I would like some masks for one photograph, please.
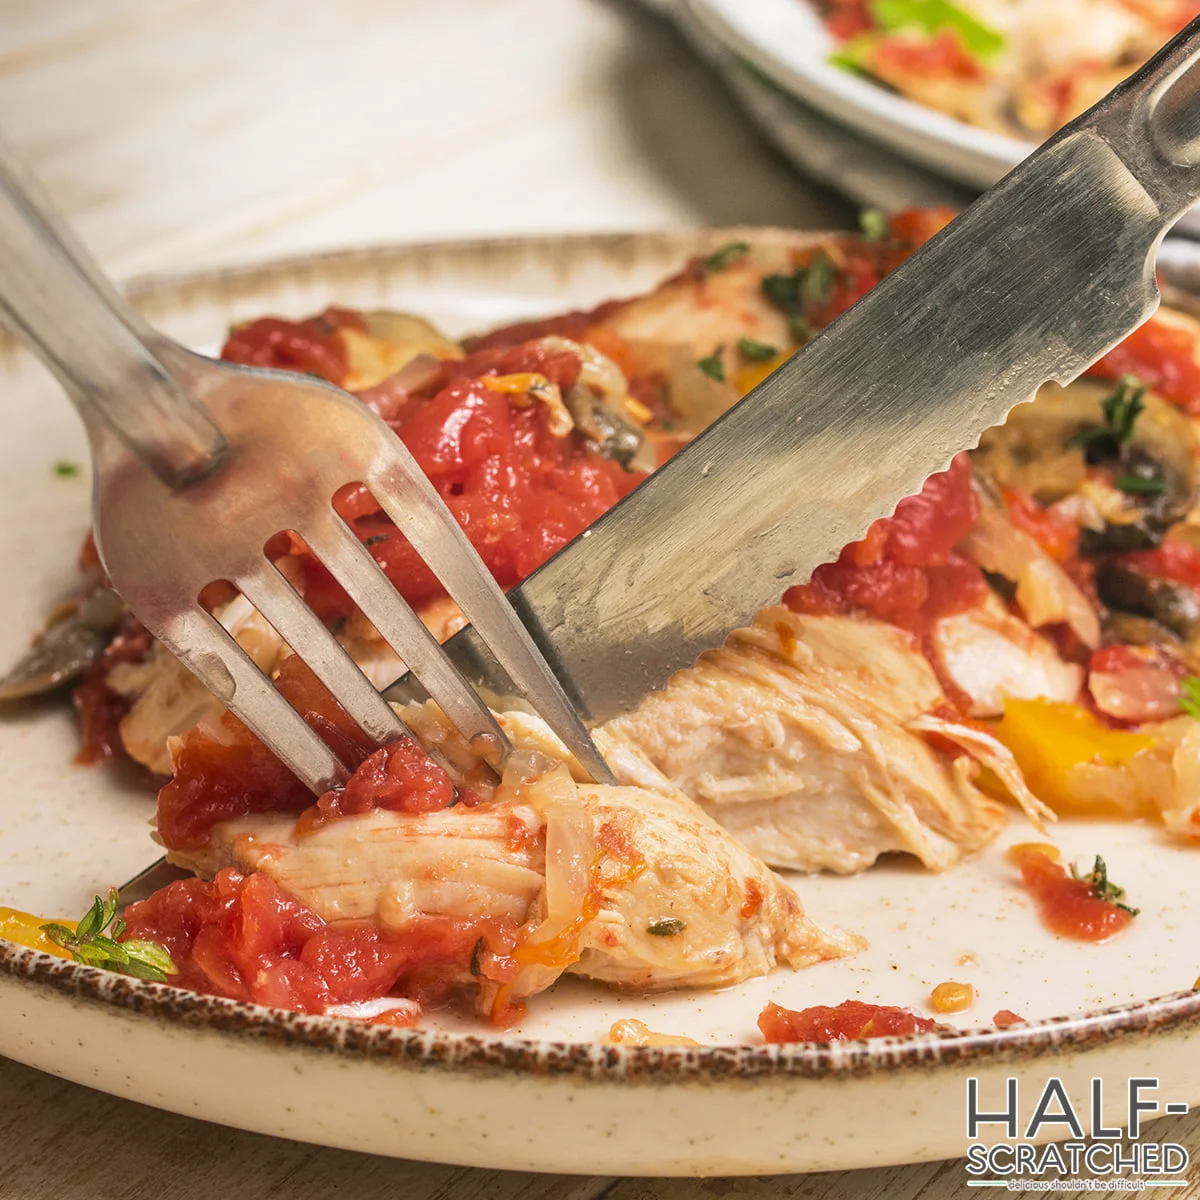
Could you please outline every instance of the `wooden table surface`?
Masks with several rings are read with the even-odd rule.
[[[478,233],[749,223],[831,226],[853,220],[845,204],[792,173],[732,110],[725,94],[664,25],[637,7],[614,0],[361,0],[302,5],[275,0],[5,0],[0,6],[0,129],[30,159],[56,201],[116,277],[366,242]],[[535,1198],[661,1200],[714,1196],[937,1200],[966,1193],[962,1163],[754,1180],[665,1181],[549,1177],[425,1165],[318,1148],[214,1126],[108,1097],[0,1059],[0,1199],[264,1197],[432,1200]],[[1153,1137],[1183,1142],[1200,1159],[1200,1123],[1172,1117],[1153,1126]]]

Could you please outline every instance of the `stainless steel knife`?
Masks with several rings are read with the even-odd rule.
[[[1159,240],[1200,193],[1200,24],[1198,19],[1134,76],[1038,150],[640,487],[510,593],[511,600],[587,721],[599,722],[623,712],[809,575],[966,448],[1050,379],[1066,384],[1151,315],[1159,302],[1153,267]],[[469,627],[447,644],[458,665],[498,703],[511,702],[512,689]],[[412,695],[404,679],[388,695]]]

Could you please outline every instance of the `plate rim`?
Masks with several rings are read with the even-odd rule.
[[[999,1029],[983,1027],[834,1043],[754,1044],[643,1047],[432,1030],[387,1028],[349,1019],[299,1013],[207,995],[85,966],[0,938],[0,977],[34,992],[48,987],[63,996],[127,1015],[156,1019],[172,1027],[343,1055],[351,1059],[388,1060],[416,1068],[574,1077],[583,1081],[714,1082],[755,1078],[848,1079],[883,1073],[1034,1060],[1042,1057],[1096,1051],[1114,1042],[1200,1027],[1200,990],[1192,989]],[[204,287],[267,284],[277,276],[392,261],[541,251],[552,259],[589,245],[615,255],[658,243],[662,249],[691,254],[742,237],[770,243],[805,244],[847,232],[739,225],[673,227],[393,241],[137,276],[123,286],[132,301],[146,307]]]
[[[808,59],[782,53],[779,47],[754,36],[745,17],[752,0],[681,0],[685,8],[708,32],[795,97],[878,141],[880,123],[906,135],[939,145],[944,151],[984,158],[998,167],[1000,172],[986,182],[981,171],[964,166],[957,173],[957,179],[985,188],[1037,149],[1038,142],[972,125],[947,113],[912,100],[874,80],[832,66],[823,58]],[[809,6],[809,0],[753,0],[755,8],[767,4],[781,12]],[[950,166],[941,167],[948,174],[956,174]]]

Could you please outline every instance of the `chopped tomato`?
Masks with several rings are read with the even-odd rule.
[[[898,211],[889,218],[888,225],[891,238],[912,250],[918,248],[947,226],[957,214],[954,209],[944,206],[937,206],[926,208],[911,208]]]
[[[265,811],[301,812],[312,804],[312,795],[279,760],[234,717],[226,713],[215,725],[197,726],[183,735],[175,755],[173,779],[158,793],[157,829],[168,849],[201,845],[213,825],[236,816]],[[348,764],[357,765],[366,759],[372,748],[363,734],[296,655],[285,660],[276,683],[281,692]]]
[[[1098,710],[1114,720],[1131,724],[1165,720],[1177,715],[1180,710],[1181,685],[1188,672],[1183,660],[1162,647],[1113,644],[1099,649],[1091,657],[1088,668],[1088,690]]]
[[[899,74],[967,80],[978,80],[984,78],[984,71],[979,60],[969,52],[955,29],[943,28],[929,38],[914,37],[903,33],[882,37],[870,56],[870,66],[885,78],[890,75]]]
[[[336,328],[346,325],[361,326],[361,317],[347,310],[329,309],[320,316],[297,322],[274,317],[265,317],[234,328],[220,354],[225,360],[246,365],[312,374],[339,385],[344,381],[348,365],[345,347],[335,335]]]
[[[514,931],[502,923],[450,918],[423,918],[402,931],[388,931],[367,920],[326,922],[316,913],[282,891],[266,873],[244,876],[228,867],[209,881],[190,879],[171,884],[125,910],[125,938],[145,938],[165,946],[179,970],[172,983],[196,991],[304,1012],[322,1012],[328,1005],[360,1002],[388,995],[406,995],[425,1004],[442,1000],[450,987],[485,976],[489,955],[511,947]]]
[[[582,365],[576,353],[549,350],[536,341],[509,348],[485,348],[460,361],[446,361],[424,391],[408,397],[389,421],[458,520],[500,585],[512,588],[622,498],[644,477],[598,454],[590,443],[573,432],[559,437],[549,431],[546,406],[529,395],[496,391],[483,380],[500,375],[541,376],[565,391],[577,382]],[[336,505],[390,579],[409,602],[418,605],[445,594],[443,586],[362,486],[340,492]],[[294,557],[309,604],[328,624],[351,613],[351,602],[324,567],[303,550]]]
[[[836,1006],[815,1006],[799,1010],[791,1010],[770,1002],[759,1015],[758,1026],[767,1042],[777,1044],[805,1042],[825,1043],[874,1037],[901,1036],[934,1030],[937,1022],[900,1007],[871,1004],[857,1001],[846,1001]]]
[[[1188,543],[1168,538],[1156,549],[1132,553],[1122,557],[1121,562],[1148,575],[1181,583],[1200,591],[1200,549]]]
[[[1042,507],[1026,492],[1013,488],[1006,488],[1002,491],[1005,507],[1010,520],[1015,527],[1030,535],[1047,554],[1058,563],[1065,563],[1076,557],[1079,539],[1079,529],[1078,524]]]
[[[1087,370],[1088,375],[1115,381],[1126,375],[1132,375],[1165,399],[1193,415],[1200,415],[1200,364],[1198,360],[1196,340],[1188,330],[1176,327],[1160,317],[1152,317]]]
[[[782,602],[799,613],[827,614],[858,611],[920,634],[935,619],[976,605],[986,596],[987,584],[977,566],[953,552],[955,546],[978,519],[978,501],[971,486],[970,458],[960,453],[947,470],[930,477],[919,494],[901,501],[892,517],[876,521],[863,539],[846,547],[836,563],[818,566],[809,583],[789,589]]]
[[[1021,845],[1012,848],[1010,855],[1020,871],[1025,886],[1035,899],[1044,924],[1057,935],[1084,941],[1104,941],[1126,928],[1134,918],[1132,912],[1096,895],[1089,879],[1074,877],[1040,845]]]
[[[1005,1029],[1024,1022],[1024,1018],[1011,1010],[1003,1009],[997,1012],[993,1018],[993,1023],[999,1029]]]

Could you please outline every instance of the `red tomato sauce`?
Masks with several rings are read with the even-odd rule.
[[[1200,415],[1200,364],[1197,360],[1194,338],[1187,330],[1174,327],[1158,317],[1152,317],[1088,369],[1087,375],[1115,381],[1128,374],[1134,376],[1166,400],[1192,415]]]
[[[305,1012],[322,1012],[328,1005],[352,1003],[390,995],[408,996],[428,1008],[446,1001],[452,991],[492,978],[498,982],[510,976],[514,968],[508,956],[516,933],[509,923],[426,917],[401,932],[390,932],[367,920],[325,922],[318,914],[280,890],[269,876],[259,872],[246,877],[229,867],[209,881],[194,879],[175,882],[127,909],[125,938],[145,938],[165,946],[179,969],[170,982],[194,991]]]
[[[1132,553],[1121,558],[1121,562],[1146,574],[1184,584],[1200,592],[1200,549],[1184,542],[1168,539],[1153,550]]]
[[[329,308],[321,315],[297,322],[274,317],[261,318],[232,329],[220,356],[228,361],[253,366],[312,374],[339,386],[344,382],[348,364],[344,346],[334,335],[338,328],[346,326],[362,329],[362,316],[349,310]]]
[[[870,56],[871,66],[885,76],[896,72],[942,78],[977,80],[984,78],[984,71],[978,59],[967,50],[957,32],[951,29],[941,29],[929,39],[902,35],[883,37]]]
[[[582,364],[575,353],[549,352],[536,342],[505,349],[484,349],[463,360],[444,363],[427,388],[403,401],[388,422],[408,447],[503,588],[515,586],[629,492],[644,476],[603,457],[573,432],[562,438],[549,432],[546,406],[525,394],[497,393],[480,380],[485,376],[538,373],[565,390],[577,382]],[[444,588],[363,487],[344,489],[335,504],[403,596],[417,606],[444,594]],[[326,570],[306,552],[296,554],[309,603],[327,623],[349,614],[353,606]]]
[[[817,567],[809,583],[789,589],[782,602],[795,612],[818,615],[857,612],[890,622],[919,635],[926,632],[934,619],[973,607],[986,597],[987,585],[980,568],[954,552],[954,546],[975,525],[980,508],[971,484],[971,463],[966,454],[959,454],[948,469],[929,478],[919,494],[901,501],[892,517],[875,521],[865,538],[845,548],[837,562]]]
[[[757,1024],[766,1041],[773,1044],[808,1042],[824,1043],[887,1036],[901,1036],[936,1029],[936,1022],[900,1007],[871,1004],[857,1001],[846,1001],[836,1006],[815,1006],[799,1010],[791,1010],[770,1002],[760,1013]]]
[[[314,806],[312,794],[237,719],[226,713],[216,725],[196,727],[184,734],[175,757],[175,775],[159,792],[156,825],[166,847],[174,849],[202,845],[213,825],[236,816],[268,811],[304,813],[303,830],[309,831],[335,817],[381,809],[408,812],[436,811],[458,801],[477,802],[477,797],[457,794],[449,775],[412,740],[404,737],[377,751],[297,656],[284,661],[275,686],[341,758],[357,768],[344,786],[322,795]]]
[[[1127,927],[1134,917],[1130,912],[1095,896],[1088,880],[1075,878],[1045,850],[1035,846],[1016,846],[1009,853],[1020,872],[1025,886],[1036,902],[1043,922],[1053,933],[1076,940],[1096,942],[1106,940]]]

